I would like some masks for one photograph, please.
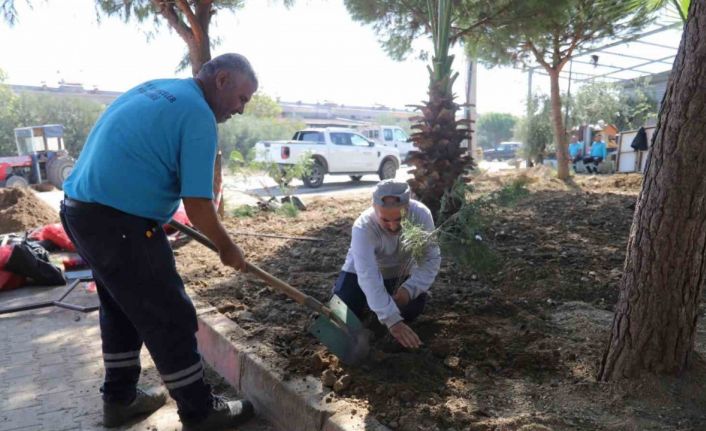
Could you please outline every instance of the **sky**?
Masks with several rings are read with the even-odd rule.
[[[239,52],[249,59],[258,75],[261,91],[284,101],[320,102],[329,101],[340,104],[371,106],[377,104],[399,108],[425,100],[428,83],[427,63],[414,58],[401,62],[392,61],[381,47],[372,28],[353,21],[341,0],[299,0],[289,10],[276,0],[248,0],[244,9],[234,12],[222,11],[212,20],[211,37],[220,38],[221,44],[211,51],[213,56],[227,52]],[[97,19],[93,0],[32,0],[33,8],[28,8],[23,0],[17,0],[19,22],[12,27],[0,22],[0,68],[8,75],[7,84],[38,85],[43,82],[52,87],[60,80],[82,83],[87,88],[122,91],[149,79],[190,76],[190,70],[174,72],[186,49],[185,43],[165,25],[150,39],[145,33],[152,29],[151,24],[125,23],[116,17]],[[527,89],[527,74],[513,68],[486,68],[478,66],[477,112],[506,112],[523,116]],[[454,88],[460,102],[465,101],[466,60],[461,49],[457,47],[454,68],[461,73]],[[548,78],[539,76],[533,80],[533,91],[548,93]],[[419,40],[416,47],[431,47],[429,40]]]

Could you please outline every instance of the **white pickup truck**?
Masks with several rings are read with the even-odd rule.
[[[381,180],[394,178],[400,165],[399,153],[397,149],[380,145],[368,140],[360,134],[350,129],[342,128],[310,128],[296,132],[290,141],[260,141],[255,144],[256,161],[276,163],[280,165],[289,165],[294,164],[307,154],[315,160],[310,174],[302,179],[307,187],[315,188],[323,185],[325,174],[338,175],[348,175],[353,181],[359,181],[364,174],[378,174]]]
[[[398,149],[401,158],[404,162],[408,156],[410,151],[418,151],[418,149],[410,140],[408,135],[403,129],[397,126],[384,126],[370,126],[360,129],[360,131],[366,138],[382,145],[393,147]]]

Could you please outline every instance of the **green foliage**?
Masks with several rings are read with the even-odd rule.
[[[0,69],[0,156],[16,154],[16,146],[14,138],[14,128],[17,127],[16,108],[17,97],[11,91],[8,87],[2,84],[4,80],[4,72]]]
[[[519,178],[497,191],[480,196],[474,200],[470,200],[471,186],[460,180],[455,183],[453,188],[442,198],[442,213],[444,213],[444,206],[456,202],[462,202],[461,207],[455,213],[439,223],[437,228],[431,232],[424,231],[423,227],[407,217],[403,217],[400,245],[403,251],[409,254],[413,262],[419,262],[424,256],[428,247],[435,244],[439,244],[443,255],[451,257],[456,263],[482,273],[496,271],[502,260],[483,238],[484,232],[497,207],[511,207],[520,199],[528,195],[527,178]]]
[[[282,109],[280,105],[273,98],[266,94],[261,92],[257,92],[248,103],[245,108],[244,115],[259,118],[268,118],[273,119],[281,117]]]
[[[510,113],[499,113],[491,112],[479,116],[476,127],[477,129],[478,144],[483,148],[493,148],[501,142],[510,140],[513,135],[513,129],[518,119]]]
[[[212,17],[217,15],[223,11],[236,11],[244,8],[245,0],[182,1],[128,0],[119,1],[113,0],[96,0],[96,14],[100,20],[104,16],[117,16],[126,23],[133,20],[139,23],[150,23],[145,32],[149,41],[165,23],[184,40],[187,45],[187,51],[178,64],[177,71],[186,70],[191,64],[193,76],[197,73],[203,63],[211,59],[211,50],[220,44],[220,39],[209,36],[209,29]],[[282,3],[287,7],[294,3],[294,0],[283,0]],[[198,42],[197,34],[202,38],[202,43]]]
[[[64,128],[64,141],[66,148],[72,156],[77,157],[81,150],[91,129],[106,106],[96,102],[80,98],[66,97],[58,97],[50,95],[39,95],[22,93],[17,99],[15,107],[16,123],[18,127],[47,124],[62,124]]]
[[[668,14],[674,16],[674,18],[684,23],[685,23],[688,15],[688,10],[692,0],[625,0],[634,8],[641,11],[641,13],[650,14],[665,8]]]
[[[378,37],[381,45],[391,58],[398,60],[403,60],[414,51],[413,42],[418,38],[428,36],[432,33],[432,23],[429,18],[430,12],[438,6],[438,1],[429,2],[425,0],[344,0],[345,5],[354,20],[371,26]],[[447,36],[450,43],[454,44],[470,33],[481,30],[490,25],[511,7],[516,7],[526,0],[453,0],[452,4],[451,19],[455,24],[448,29]],[[420,50],[416,55],[425,60],[429,57],[429,53]]]
[[[285,202],[275,211],[278,215],[290,218],[295,218],[299,215],[299,210],[293,203],[289,202]]]
[[[659,108],[658,102],[648,95],[647,88],[649,84],[649,78],[634,81],[634,85],[630,89],[626,89],[624,84],[602,83],[595,83],[582,86],[577,92],[572,102],[571,115],[573,124],[594,124],[601,120],[607,123],[616,125],[619,130],[627,130],[636,129],[645,124],[648,119],[656,117]]]
[[[529,111],[531,115],[520,120],[517,124],[515,130],[515,137],[525,144],[520,148],[520,153],[524,158],[532,160],[536,162],[541,162],[547,151],[554,151],[553,130],[551,120],[551,106],[548,97],[544,95],[536,95],[530,102]]]
[[[231,212],[232,216],[238,218],[245,218],[254,217],[258,212],[258,208],[248,205],[241,205],[234,208]]]
[[[47,124],[62,124],[64,128],[64,142],[69,153],[75,157],[79,154],[91,129],[105,106],[92,101],[79,98],[59,97],[52,95],[22,93],[16,96],[7,86],[3,85],[0,76],[0,156],[7,156],[16,155],[17,150],[14,135],[14,128]]]
[[[561,70],[572,53],[582,47],[610,37],[629,35],[641,29],[652,21],[652,17],[638,11],[626,0],[528,0],[516,4],[503,15],[501,25],[488,26],[484,32],[476,32],[466,39],[467,49],[485,63],[491,66],[502,64],[528,64],[531,59],[554,71]]]
[[[264,173],[272,178],[277,184],[282,195],[288,196],[292,194],[293,189],[289,186],[293,179],[301,178],[310,174],[314,161],[310,153],[305,153],[295,164],[287,165],[279,165],[273,162],[257,162],[252,159],[248,160],[241,155],[236,149],[229,154],[229,166],[235,175],[249,176]],[[272,192],[270,197],[275,197]]]
[[[309,153],[305,153],[295,164],[281,166],[272,162],[256,162],[255,165],[257,166],[275,181],[278,185],[282,194],[288,197],[292,191],[289,185],[293,179],[310,175],[314,160]]]
[[[249,115],[242,115],[234,118],[223,124],[219,125],[219,146],[225,154],[229,154],[235,150],[239,152],[247,162],[251,160],[256,156],[253,152],[254,145],[259,141],[268,140],[277,140],[290,139],[296,131],[306,127],[302,122],[279,118],[261,117],[257,117]]]

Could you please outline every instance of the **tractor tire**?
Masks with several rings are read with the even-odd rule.
[[[68,177],[73,169],[75,162],[71,157],[60,157],[51,161],[47,169],[47,178],[50,183],[59,189],[63,189],[63,183]]]
[[[19,175],[13,175],[7,179],[5,183],[5,187],[11,188],[15,188],[28,187],[29,183],[27,179]]]
[[[323,184],[324,180],[325,173],[325,169],[323,165],[319,160],[315,160],[311,168],[309,175],[303,177],[302,180],[305,186],[311,188],[318,188]]]
[[[379,176],[380,180],[393,179],[396,177],[397,169],[398,169],[397,165],[394,160],[390,159],[386,159],[381,165],[379,171]]]

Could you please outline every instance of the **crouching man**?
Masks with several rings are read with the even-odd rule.
[[[438,246],[434,244],[428,246],[420,262],[414,262],[409,254],[402,251],[400,244],[401,224],[403,217],[423,227],[424,231],[432,231],[435,225],[430,211],[423,203],[410,199],[409,185],[386,179],[378,184],[373,194],[373,205],[362,213],[354,223],[351,242],[345,262],[333,291],[360,319],[368,308],[374,312],[381,323],[385,324],[394,338],[405,348],[418,348],[421,344],[419,337],[406,323],[412,321],[423,312],[428,296],[428,292],[439,271],[441,258]]]

